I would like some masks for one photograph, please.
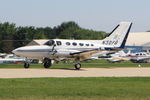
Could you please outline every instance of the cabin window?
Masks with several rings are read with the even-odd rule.
[[[89,44],[86,44],[86,46],[89,46]]]
[[[67,44],[69,47],[70,43],[71,42],[66,42],[66,46]]]
[[[84,44],[83,43],[79,43],[80,46],[84,46]]]
[[[73,41],[72,45],[75,46],[78,44],[74,42]]]
[[[43,45],[46,45],[50,46],[54,45],[55,41],[54,40],[50,40]]]
[[[56,41],[57,45],[62,45],[61,41]]]
[[[91,46],[94,46],[94,44],[91,44]]]

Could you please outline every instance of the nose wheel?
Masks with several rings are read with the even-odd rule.
[[[24,68],[29,68],[30,66],[30,64],[31,60],[26,58],[24,64]]]
[[[81,65],[80,63],[76,63],[75,66],[75,67],[78,71],[79,69],[80,71]]]
[[[24,64],[24,68],[29,68],[30,67],[30,63],[29,62],[25,62]]]

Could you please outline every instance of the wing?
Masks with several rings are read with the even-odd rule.
[[[93,54],[97,54],[97,56],[108,53],[119,51],[120,49],[109,50],[101,49],[91,49],[93,50],[88,50],[79,52],[71,53],[69,54],[76,58],[76,60],[80,60],[81,61],[92,57]]]
[[[80,60],[80,61],[90,58],[92,55],[93,54],[100,52],[100,50],[96,49],[94,50],[83,51],[81,52],[71,53],[72,56],[76,58],[76,60]]]

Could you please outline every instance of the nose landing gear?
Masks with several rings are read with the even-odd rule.
[[[30,63],[31,61],[26,58],[25,62],[24,63],[24,68],[29,68],[30,67]]]
[[[24,68],[29,68],[30,67],[30,63],[29,62],[25,62],[24,64]]]

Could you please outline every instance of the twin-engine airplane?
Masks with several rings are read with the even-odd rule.
[[[27,59],[29,58],[38,59],[43,60],[43,63],[45,68],[49,68],[52,64],[52,60],[58,61],[63,58],[64,59],[73,59],[76,61],[75,66],[76,69],[80,69],[81,67],[80,61],[87,59],[91,57],[95,54],[99,54],[97,55],[113,52],[118,51],[124,48],[129,32],[131,28],[132,24],[131,22],[121,22],[110,34],[109,36],[102,40],[70,40],[58,39],[54,39],[47,41],[44,45],[34,46],[26,46],[18,48],[12,51],[15,54],[19,56],[26,57]],[[24,64],[25,69],[26,68],[29,68],[30,64],[28,61],[29,60],[26,60]]]

